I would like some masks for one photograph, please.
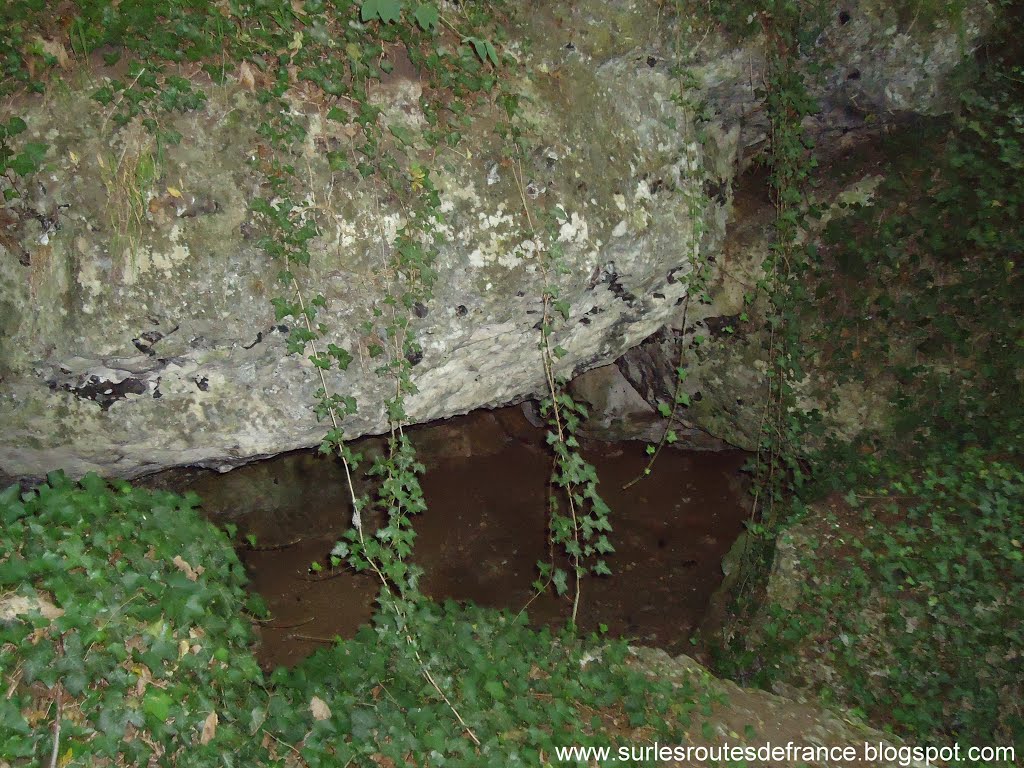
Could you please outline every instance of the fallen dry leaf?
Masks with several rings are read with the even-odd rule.
[[[172,562],[178,569],[184,573],[189,580],[196,581],[199,575],[201,575],[205,570],[203,566],[199,566],[194,568],[180,556],[175,556],[172,560]]]
[[[239,67],[238,74],[239,81],[242,87],[250,91],[254,91],[256,87],[255,78],[252,68],[247,61],[242,63]]]
[[[206,718],[204,722],[200,738],[200,744],[205,745],[209,743],[214,738],[219,720],[216,712],[211,712]]]
[[[28,597],[14,595],[0,599],[0,622],[9,622],[21,616],[27,615],[37,610],[42,617],[51,620],[64,615],[64,610],[58,607],[48,600],[38,597]]]
[[[331,716],[331,712],[327,704],[322,699],[317,696],[313,696],[310,702],[310,710],[314,718],[319,721],[328,720]]]
[[[36,36],[35,40],[44,53],[56,59],[58,66],[65,71],[71,68],[70,58],[64,45],[58,41],[45,39],[40,36]]]

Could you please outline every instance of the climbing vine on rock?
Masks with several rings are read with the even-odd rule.
[[[769,300],[766,396],[761,417],[755,464],[757,478],[751,530],[773,537],[777,531],[779,504],[791,490],[800,488],[806,480],[802,436],[807,425],[807,416],[797,407],[794,385],[804,378],[799,313],[804,296],[803,277],[814,256],[814,250],[804,239],[807,218],[814,212],[807,196],[807,184],[816,165],[814,146],[803,125],[803,119],[819,109],[808,89],[801,48],[806,21],[795,7],[783,6],[785,13],[766,19],[767,80],[763,95],[770,124],[770,185],[776,212],[775,236],[762,267],[764,275],[759,286]]]
[[[562,208],[554,208],[546,234],[546,247],[541,251],[542,271],[546,279],[542,297],[543,308],[539,344],[547,393],[541,400],[540,409],[548,424],[547,442],[553,452],[553,468],[549,486],[549,538],[552,549],[568,557],[570,567],[568,571],[558,566],[554,557],[550,562],[538,561],[540,577],[535,586],[539,592],[551,583],[559,595],[570,592],[572,596],[571,626],[576,625],[580,607],[583,578],[588,574],[611,575],[604,558],[615,550],[607,535],[611,532],[610,510],[598,491],[598,478],[595,467],[583,458],[576,434],[580,424],[588,415],[586,408],[571,397],[564,377],[557,372],[557,361],[567,353],[556,341],[556,329],[559,323],[568,321],[571,307],[560,295],[556,280],[566,269],[562,260],[561,244],[557,241],[555,224],[566,219]]]
[[[705,208],[708,202],[703,190],[705,179],[700,151],[700,131],[688,122],[680,128],[686,141],[683,156],[678,163],[681,187],[679,192],[686,200],[688,218],[692,228],[684,252],[690,270],[682,277],[686,287],[685,297],[679,322],[678,341],[679,350],[675,369],[676,383],[670,402],[658,403],[658,414],[667,421],[659,443],[646,446],[649,461],[639,475],[623,487],[627,489],[651,474],[658,457],[665,446],[674,444],[678,439],[674,428],[680,410],[690,406],[690,397],[683,388],[689,374],[685,365],[687,352],[700,347],[705,338],[699,333],[688,339],[687,325],[691,302],[709,303],[708,286],[710,263],[701,246],[704,233]],[[682,69],[677,75],[678,91],[673,101],[689,113],[703,114],[703,105],[692,100],[686,93],[695,85],[692,74]]]
[[[586,407],[574,400],[568,391],[566,378],[558,369],[558,361],[568,353],[558,342],[558,327],[569,321],[572,307],[561,295],[559,279],[568,273],[558,227],[569,218],[558,204],[545,213],[542,223],[536,220],[527,195],[522,163],[526,142],[525,132],[517,119],[519,103],[515,94],[503,93],[498,97],[505,119],[498,131],[505,141],[516,184],[522,203],[525,234],[537,247],[537,264],[544,281],[541,296],[542,307],[539,345],[545,390],[539,408],[548,425],[546,440],[553,453],[548,499],[548,527],[550,560],[538,562],[539,577],[534,585],[538,594],[553,586],[558,595],[572,594],[570,626],[576,627],[581,602],[583,579],[589,573],[608,576],[611,572],[603,558],[615,549],[608,536],[611,530],[610,509],[599,494],[597,471],[582,455],[577,430],[588,415]],[[568,570],[558,565],[560,556],[568,559]]]
[[[494,46],[478,37],[455,32],[462,44],[455,56],[431,39],[457,28],[432,5],[420,5],[407,20],[399,3],[368,0],[359,7],[359,21],[369,24],[367,38],[351,41],[342,57],[296,38],[290,49],[314,66],[307,78],[321,87],[327,105],[327,119],[357,125],[363,141],[349,157],[328,153],[327,161],[334,176],[362,185],[379,203],[385,197],[399,207],[401,222],[392,236],[383,227],[367,248],[373,259],[373,280],[382,290],[374,306],[365,308],[359,364],[373,364],[382,384],[383,419],[389,430],[386,448],[365,473],[377,490],[360,496],[354,480],[363,458],[347,446],[343,421],[357,409],[355,398],[336,389],[336,379],[355,361],[352,352],[334,340],[321,312],[329,305],[321,293],[309,297],[296,269],[310,266],[309,242],[322,233],[317,220],[325,206],[305,187],[293,159],[306,133],[285,100],[286,83],[280,81],[261,95],[272,108],[260,130],[266,144],[253,154],[265,172],[269,195],[254,201],[253,210],[270,228],[260,244],[284,264],[279,276],[288,293],[274,300],[276,321],[291,321],[287,351],[306,353],[321,383],[315,395],[317,417],[329,426],[319,450],[339,457],[350,493],[353,526],[331,552],[329,564],[333,570],[347,561],[354,569],[371,571],[380,582],[381,631],[396,653],[413,661],[426,682],[451,711],[470,740],[479,743],[473,729],[463,719],[448,690],[434,677],[415,622],[424,601],[419,589],[420,570],[411,560],[415,536],[411,518],[427,509],[418,477],[424,469],[406,432],[408,399],[417,393],[413,370],[425,354],[417,339],[415,323],[429,313],[442,220],[440,201],[429,166],[419,159],[416,143],[454,147],[462,137],[443,114],[457,115],[448,99],[489,88],[494,80],[484,72],[498,62]],[[385,59],[386,45],[403,45],[411,61],[424,68],[432,90],[420,101],[429,128],[419,139],[407,125],[386,123],[368,97],[369,82],[391,68]],[[312,570],[322,573],[324,566],[315,562]],[[488,19],[475,16],[474,26]]]
[[[1021,698],[1018,582],[1022,559],[1019,516],[1011,513],[1021,492],[1020,272],[1019,268],[1022,147],[1019,11],[1014,10],[996,20],[978,56],[966,57],[953,79],[958,96],[954,114],[895,127],[863,149],[881,177],[870,195],[819,210],[811,201],[813,153],[800,124],[815,108],[807,87],[813,26],[793,27],[801,18],[774,13],[765,28],[770,67],[764,95],[771,124],[772,191],[777,211],[776,240],[765,266],[764,292],[772,299],[768,323],[771,370],[759,453],[758,530],[769,545],[782,530],[781,560],[763,594],[739,600],[749,614],[730,627],[721,670],[768,687],[782,681],[810,689],[918,743],[944,741],[1021,745],[1024,729],[1018,709],[1006,703]],[[872,419],[855,438],[817,433],[812,415],[802,412],[804,360],[813,360],[815,379],[880,394]],[[965,7],[926,3],[919,22],[963,27]]]

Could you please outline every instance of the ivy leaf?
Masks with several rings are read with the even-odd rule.
[[[429,3],[425,3],[418,6],[413,15],[416,22],[424,32],[433,32],[438,25],[440,17],[438,9],[435,5]]]
[[[349,114],[342,108],[335,106],[327,112],[327,119],[342,123],[348,123],[350,119]]]
[[[27,129],[27,124],[22,118],[15,116],[8,121],[6,128],[6,135],[12,137],[21,133]],[[0,133],[0,137],[4,134]]]
[[[9,163],[9,167],[19,175],[24,176],[28,176],[35,172],[40,168],[48,146],[47,144],[38,142],[30,142],[26,144],[24,151],[20,153]]]
[[[414,138],[414,133],[406,127],[398,125],[390,125],[389,130],[401,144],[407,146],[413,144]]]
[[[361,21],[365,23],[375,20],[379,20],[384,23],[392,23],[398,21],[400,17],[401,7],[401,0],[364,0],[361,6],[360,13]]]
[[[562,569],[556,569],[553,575],[552,580],[555,587],[556,591],[559,596],[563,595],[568,591],[567,578],[567,572]]]
[[[350,715],[351,725],[351,735],[354,740],[370,740],[373,736],[373,730],[378,724],[378,719],[373,710],[363,709],[354,709]]]
[[[352,355],[347,350],[332,343],[328,344],[328,354],[336,359],[339,369],[345,372],[353,359]]]
[[[143,701],[143,709],[146,713],[159,722],[163,722],[167,719],[172,702],[171,696],[161,690],[154,688],[148,689]]]
[[[478,57],[485,63],[490,62],[496,67],[500,65],[496,50],[490,41],[474,37],[466,37],[463,42],[469,43],[473,48]]]
[[[350,168],[350,164],[346,157],[340,152],[332,152],[327,152],[327,157],[329,165],[331,171],[346,171]]]
[[[280,297],[274,297],[271,302],[275,309],[275,321],[279,322],[293,314],[293,307],[288,301]]]
[[[502,701],[507,698],[507,694],[502,683],[496,680],[489,680],[484,684],[484,688],[496,701]]]

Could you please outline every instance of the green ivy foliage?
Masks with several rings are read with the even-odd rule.
[[[461,733],[446,705],[426,691],[418,666],[405,655],[380,652],[393,646],[387,638],[394,630],[385,613],[353,639],[316,654],[292,671],[278,670],[271,682],[285,693],[276,706],[283,710],[302,706],[307,697],[317,694],[329,705],[333,718],[304,739],[302,755],[309,765],[371,764],[391,761],[402,765],[410,755],[428,757],[431,765],[460,766],[538,766],[551,759],[556,746],[614,744],[607,727],[610,716],[622,718],[622,726],[647,729],[662,738],[679,738],[690,711],[712,702],[712,695],[695,684],[673,692],[669,684],[653,682],[628,665],[626,645],[618,641],[597,647],[594,639],[583,642],[570,635],[528,629],[523,617],[448,602],[442,606],[423,602],[410,618],[429,653],[429,666],[443,687],[453,690],[461,703],[462,712],[482,743],[477,747]],[[284,740],[296,741],[303,734],[298,730],[282,734]],[[586,654],[596,652],[598,660],[585,663]]]
[[[763,685],[808,680],[807,667],[822,664],[839,673],[827,683],[808,677],[823,698],[845,705],[915,741],[1013,745],[1024,750],[1022,648],[1024,644],[1024,474],[1021,470],[1024,394],[1024,295],[1020,257],[1024,244],[1024,86],[1015,25],[1008,14],[976,58],[965,63],[957,78],[958,108],[952,118],[921,120],[885,140],[871,157],[885,177],[873,200],[832,219],[821,238],[799,251],[800,281],[775,292],[776,324],[792,377],[805,359],[839,383],[868,381],[891,394],[890,420],[852,442],[834,439],[822,450],[804,453],[781,477],[808,481],[788,484],[779,495],[791,520],[813,509],[805,524],[819,539],[800,565],[812,578],[799,585],[795,607],[757,606],[756,593],[744,597],[744,615],[762,614],[760,642],[749,646],[738,633],[719,658],[719,670]],[[775,119],[774,176],[781,202],[778,251],[792,264],[784,235],[820,213],[802,200],[811,165],[785,123]],[[805,89],[792,59],[769,84],[768,105],[798,104]],[[798,429],[768,437],[770,447],[786,457],[782,436],[807,434],[790,408],[785,423]],[[822,508],[827,504],[847,510],[822,532]],[[779,110],[779,115],[800,116],[800,106]]]
[[[768,606],[761,648],[737,647],[725,667],[764,686],[805,673],[807,653],[824,659],[839,674],[822,695],[856,709],[873,723],[888,724],[900,733],[920,740],[1024,747],[1024,719],[1018,705],[1024,695],[1024,666],[1020,662],[1024,639],[1024,485],[1024,473],[1016,463],[998,460],[977,449],[966,449],[952,463],[947,453],[934,454],[912,471],[895,464],[874,465],[875,480],[865,481],[833,504],[843,510],[834,533],[842,542],[827,541],[801,565],[813,578],[800,585],[796,607]]]
[[[16,116],[12,116],[6,122],[0,121],[0,176],[4,176],[9,171],[17,177],[28,177],[41,169],[48,145],[44,143],[31,141],[25,143],[20,152],[15,152],[10,145],[10,141],[26,130],[27,126],[24,120]],[[19,194],[17,187],[13,185],[3,190],[4,197],[9,200]]]
[[[60,765],[263,766],[315,766],[403,764],[459,766],[540,766],[559,745],[605,745],[642,728],[646,738],[680,741],[694,711],[709,713],[719,698],[696,681],[679,686],[652,681],[628,663],[626,644],[529,629],[525,617],[452,604],[410,603],[405,606],[432,674],[459,698],[466,721],[481,738],[478,746],[470,742],[446,705],[423,680],[421,663],[393,642],[394,612],[384,611],[352,640],[339,642],[290,670],[279,669],[266,678],[254,660],[242,569],[227,537],[198,516],[195,498],[140,490],[89,475],[76,485],[57,472],[40,488],[24,494],[15,486],[0,493],[0,654],[0,752],[13,766],[50,764],[56,732]],[[45,618],[35,609],[6,613],[14,597],[62,609],[59,618]],[[264,615],[259,599],[252,598],[248,610]]]
[[[814,303],[825,315],[815,343],[828,351],[828,363],[841,380],[859,377],[864,369],[881,369],[894,380],[895,434],[902,444],[1019,446],[1024,419],[1024,289],[1024,67],[1000,63],[972,73],[976,80],[962,91],[960,110],[951,122],[921,126],[888,144],[892,165],[873,205],[859,208],[832,222],[827,229]]]
[[[0,622],[0,665],[4,686],[12,695],[0,697],[0,753],[19,764],[48,762],[52,748],[54,715],[60,713],[62,726],[59,744],[62,763],[99,764],[103,760],[142,766],[152,759],[175,765],[212,765],[230,743],[233,750],[250,741],[250,712],[260,699],[261,672],[248,648],[253,640],[249,622],[240,614],[245,602],[243,570],[225,536],[199,520],[195,510],[196,498],[133,490],[126,484],[111,486],[93,474],[76,484],[54,472],[46,485],[23,495],[15,485],[0,493],[0,594],[6,600],[16,597],[47,601],[64,612],[52,622],[35,613]],[[216,737],[204,745],[196,744],[206,718],[213,712],[220,717]]]

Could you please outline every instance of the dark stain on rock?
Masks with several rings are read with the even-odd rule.
[[[719,205],[725,205],[728,200],[729,184],[723,181],[718,181],[706,180],[703,186],[705,194],[708,198],[713,200]]]
[[[147,391],[148,387],[145,381],[134,377],[128,377],[118,382],[107,380],[95,375],[79,377],[78,382],[67,382],[59,383],[54,380],[48,382],[51,389],[55,390],[60,389],[71,393],[81,399],[90,400],[99,404],[102,411],[106,411],[116,402],[127,398],[129,394],[141,395]]]
[[[613,295],[627,304],[632,305],[636,298],[635,295],[625,289],[619,278],[614,262],[610,262],[601,270],[598,282],[606,284]]]
[[[164,338],[164,334],[158,331],[147,331],[142,333],[137,337],[132,339],[134,346],[141,352],[154,357],[156,353],[152,348],[157,342]]]

